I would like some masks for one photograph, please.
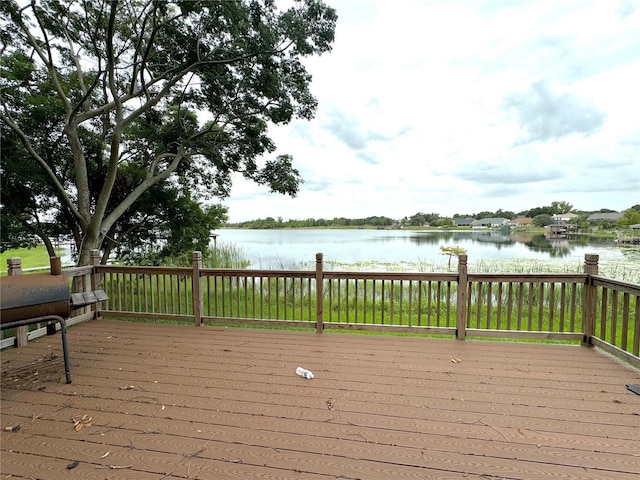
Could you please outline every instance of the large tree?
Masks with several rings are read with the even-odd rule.
[[[78,264],[87,264],[90,250],[103,247],[107,238],[114,242],[148,217],[150,201],[161,202],[169,191],[168,207],[157,205],[165,218],[174,209],[229,195],[234,171],[279,193],[295,195],[302,180],[289,155],[265,158],[276,149],[268,134],[269,124],[284,124],[295,118],[312,119],[317,103],[309,89],[311,78],[302,63],[304,57],[330,51],[337,17],[335,11],[319,0],[297,0],[286,12],[277,10],[274,0],[47,0],[24,2],[0,1],[2,52],[2,196],[3,225],[19,226],[45,240],[57,229],[73,235],[79,252]],[[212,212],[201,209],[209,219]]]

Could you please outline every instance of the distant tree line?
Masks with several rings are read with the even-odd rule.
[[[393,226],[396,222],[392,218],[381,216],[366,217],[368,218],[352,219],[341,217],[336,217],[332,219],[319,219],[309,218],[301,220],[295,220],[291,219],[284,221],[281,216],[276,219],[269,217],[226,225],[240,228],[263,229],[290,228],[336,227],[362,227],[366,226],[383,227]]]
[[[586,219],[594,213],[613,213],[617,211],[605,208],[595,211],[582,211],[574,209],[572,204],[562,201],[554,201],[549,205],[516,212],[499,209],[495,211],[484,211],[468,214],[455,214],[451,217],[442,216],[437,213],[419,213],[396,220],[385,216],[374,216],[363,218],[351,219],[343,217],[336,217],[332,219],[310,218],[299,220],[268,217],[259,219],[236,223],[226,223],[228,227],[259,229],[331,227],[417,227],[423,226],[442,227],[455,226],[455,218],[505,218],[509,220],[519,217],[533,218],[533,226],[543,227],[553,223],[553,216],[570,212],[578,215],[568,223],[575,224],[579,229],[595,226]],[[603,228],[624,227],[640,223],[640,205],[636,205],[623,212],[622,218],[617,221],[600,221],[595,225]]]

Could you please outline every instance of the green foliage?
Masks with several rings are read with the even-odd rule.
[[[553,201],[550,206],[541,207],[537,207],[527,210],[521,212],[517,215],[522,216],[530,217],[534,218],[539,215],[546,215],[551,216],[559,214],[568,213],[573,210],[573,205],[567,202],[563,201]]]
[[[227,226],[256,229],[304,228],[325,227],[386,227],[394,224],[393,219],[382,216],[372,216],[372,217],[353,219],[349,219],[342,217],[330,219],[319,219],[309,218],[301,220],[289,220],[285,221],[281,218],[276,219],[269,217],[232,224],[228,224]]]
[[[44,246],[34,246],[36,247],[11,249],[0,253],[0,269],[4,274],[7,270],[7,259],[16,257],[21,259],[21,265],[23,270],[41,268],[45,269],[49,268],[50,262],[50,255]],[[60,248],[55,250],[56,255],[61,255]]]
[[[618,220],[617,225],[623,227],[628,227],[632,225],[640,224],[640,204],[630,208],[624,211],[622,217]]]
[[[229,195],[232,176],[235,172],[278,193],[295,195],[302,180],[289,155],[266,158],[277,148],[268,134],[268,125],[289,123],[294,118],[311,119],[318,104],[309,89],[311,78],[302,63],[305,57],[331,51],[337,17],[335,11],[318,0],[297,1],[285,11],[279,11],[272,0],[138,2],[134,0],[82,2],[71,0],[44,0],[24,5],[8,0],[0,2],[3,60],[0,70],[2,145],[2,224],[8,228],[21,227],[21,235],[12,236],[17,244],[35,236],[46,242],[58,231],[74,238],[81,264],[87,263],[89,250],[104,247],[105,259],[109,250],[120,248],[133,252],[131,239],[139,237],[142,251],[159,247],[152,242],[162,237],[168,255],[208,239],[205,226],[223,218],[219,211],[214,215],[201,205]],[[158,213],[150,209],[155,201]]]
[[[446,246],[442,245],[440,248],[442,254],[448,256],[448,267],[450,270],[452,258],[455,256],[456,257],[459,255],[463,255],[467,253],[466,249],[459,246]]]
[[[219,242],[216,246],[207,246],[200,250],[202,253],[202,262],[204,268],[220,268],[243,269],[247,268],[251,262],[246,259],[244,251],[234,244],[230,243]],[[193,263],[193,251],[182,251],[175,253],[169,253],[156,251],[152,251],[134,258],[138,265],[147,265],[173,267],[192,267]]]
[[[551,215],[542,213],[544,214],[539,214],[533,217],[533,223],[535,226],[542,227],[549,225],[554,222],[553,221]]]

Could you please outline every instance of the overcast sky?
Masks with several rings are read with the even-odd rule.
[[[268,193],[268,189],[237,179],[227,204],[231,222],[268,217],[288,219],[385,216],[398,219],[420,212],[450,216],[502,209],[516,212],[565,200],[581,210],[626,209],[640,201],[640,0],[325,0],[339,15],[333,52],[305,62],[313,77],[312,90],[320,103],[313,121],[297,121],[270,131],[278,146],[277,154],[291,154],[305,182],[296,198]]]

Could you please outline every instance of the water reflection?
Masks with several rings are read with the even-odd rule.
[[[540,253],[547,253],[550,258],[561,258],[569,256],[575,249],[591,245],[612,246],[616,244],[610,239],[604,239],[600,237],[577,235],[549,235],[542,234],[530,235],[514,233],[510,234],[503,234],[498,231],[484,231],[482,232],[418,232],[409,238],[413,242],[420,245],[440,245],[444,243],[458,243],[464,248],[464,244],[475,243],[492,244],[496,250],[513,247],[519,244],[524,245],[529,251]]]
[[[271,230],[221,229],[218,241],[234,243],[243,251],[254,266],[264,268],[287,268],[314,260],[316,252],[322,252],[326,261],[350,263],[363,262],[430,262],[438,264],[446,260],[440,251],[440,246],[458,246],[466,250],[470,260],[547,259],[583,259],[586,253],[598,253],[603,258],[640,260],[640,248],[621,249],[611,240],[581,236],[569,236],[558,238],[515,232],[508,233],[490,230],[474,231],[415,231],[393,230],[335,230],[331,229],[305,230],[292,229],[284,230]]]

